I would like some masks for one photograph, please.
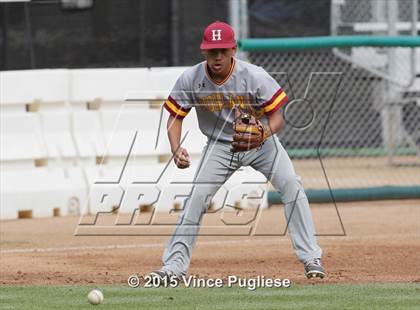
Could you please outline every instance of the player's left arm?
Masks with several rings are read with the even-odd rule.
[[[279,111],[276,112],[268,115],[267,116],[268,124],[268,128],[267,132],[268,136],[273,135],[274,135],[280,131],[284,126],[284,119],[282,113]]]
[[[281,112],[281,108],[287,103],[288,97],[284,90],[277,82],[274,78],[270,76],[267,72],[262,69],[256,74],[257,82],[257,104],[260,104],[268,121],[268,125],[264,125],[264,134],[265,138],[266,138],[279,132],[284,126],[285,122],[283,116]]]

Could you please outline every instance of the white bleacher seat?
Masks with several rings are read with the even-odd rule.
[[[169,167],[165,164],[140,164],[133,162],[129,162],[123,171],[123,165],[118,166],[108,165],[101,166],[94,168],[92,167],[86,168],[87,175],[90,186],[89,199],[90,206],[89,207],[91,212],[105,211],[109,211],[120,204],[123,192],[127,193],[135,191],[137,194],[130,198],[137,197],[141,194],[144,196],[139,201],[140,204],[151,204],[157,200],[159,191],[164,189],[168,181],[168,175],[172,174],[172,167]],[[131,200],[127,201],[123,201],[124,207],[119,211],[128,212],[139,205],[133,205],[136,201]],[[168,207],[172,206],[172,201],[170,201]],[[102,199],[105,193],[107,199]]]
[[[90,207],[90,211],[109,210],[119,204],[121,190],[126,191],[128,212],[131,203],[137,204],[136,194],[144,191],[145,197],[138,203],[149,204],[155,201],[156,191],[160,192],[158,209],[164,212],[173,208],[174,199],[181,202],[189,192],[191,184],[167,184],[171,181],[192,181],[207,138],[199,130],[195,109],[184,120],[183,135],[188,132],[188,136],[183,145],[191,154],[192,166],[185,170],[177,169],[172,161],[164,162],[170,155],[166,126],[168,115],[167,110],[149,109],[145,101],[167,97],[176,80],[185,68],[138,68],[132,69],[94,69],[68,70],[64,69],[15,71],[1,72],[0,82],[1,130],[1,152],[0,156],[1,172],[1,196],[0,219],[12,219],[17,217],[17,211],[32,210],[34,217],[51,216],[54,208],[58,208],[62,216],[68,213],[69,205],[75,201]],[[120,180],[122,166],[136,131],[137,139],[125,171]],[[97,99],[103,100],[99,106],[91,105],[89,111],[85,103]],[[105,193],[111,194],[103,204],[97,204],[97,198]],[[124,102],[125,99],[144,99],[144,102]],[[96,165],[99,158],[106,158],[104,165]],[[108,181],[112,184],[98,184],[94,181]],[[164,174],[156,185],[155,182],[163,171]],[[36,102],[33,109],[27,105]],[[131,94],[138,94],[138,98],[132,98]],[[215,197],[218,202],[223,200]],[[28,106],[32,112],[27,112]]]
[[[149,78],[150,84],[148,85],[148,89],[153,90],[166,90],[170,91],[178,78],[188,67],[155,67],[150,69],[151,73]]]
[[[129,90],[126,94],[125,100],[149,100],[157,98],[158,99],[165,99],[167,98],[175,83],[178,78],[186,69],[186,67],[164,67],[160,68],[159,67],[155,68],[152,68],[147,71],[143,71],[141,77],[140,74],[136,82],[137,84]]]
[[[58,209],[61,215],[66,215],[71,204],[74,208],[75,202],[83,202],[86,198],[86,186],[81,169],[76,167],[62,168],[62,161],[59,162],[60,167],[49,165],[57,158],[74,158],[75,154],[74,144],[71,138],[69,111],[63,109],[68,99],[69,89],[68,70],[37,70],[1,72],[0,85],[0,99],[2,111],[1,118],[1,184],[0,188],[1,196],[0,219],[17,219],[19,211],[32,211],[32,217],[53,216],[53,209]],[[36,106],[27,113],[28,105],[37,102]]]
[[[39,112],[10,112],[1,114],[1,184],[0,188],[1,196],[0,219],[16,219],[19,211],[31,210],[34,217],[53,216],[53,209],[59,209],[61,215],[67,214],[70,200],[82,202],[86,199],[86,185],[81,170],[75,167],[65,168],[51,167],[49,159],[59,156],[74,156],[71,139],[66,141],[65,137],[71,135],[68,131],[68,123],[67,116],[61,115],[67,113],[49,113],[43,120]],[[47,166],[35,167],[36,159],[42,159],[42,164]],[[62,147],[58,153],[57,147]]]
[[[66,101],[68,94],[68,85],[69,71],[65,69],[46,69],[42,70],[25,70],[0,72],[0,101],[2,104],[25,103],[29,103],[37,99],[48,102]]]
[[[1,143],[0,160],[3,162],[9,162],[27,160],[31,162],[30,166],[34,166],[33,159],[47,158],[47,153],[40,128],[40,123],[39,116],[34,113],[2,113],[0,121],[1,125]]]
[[[160,111],[155,109],[139,109],[140,105],[136,104],[123,104],[121,109],[103,110],[101,112],[104,130],[107,131],[113,131],[114,129],[118,131],[127,131],[144,130],[157,131],[159,124],[160,115]]]
[[[100,116],[98,111],[74,110],[72,113],[72,120],[73,124],[74,136],[76,142],[76,146],[79,156],[83,158],[91,158],[95,157],[102,156],[106,153],[106,149],[105,142],[101,125]]]
[[[48,158],[69,159],[75,158],[77,154],[73,139],[71,133],[71,123],[70,114],[67,110],[61,109],[57,111],[40,112],[42,130],[47,150]]]
[[[157,163],[158,159],[159,151],[156,147],[157,136],[159,132],[160,111],[153,109],[139,109],[138,105],[126,104],[119,110],[101,110],[102,122],[107,148],[107,156],[112,157],[126,157],[135,138],[136,137],[131,153],[131,157],[139,160],[143,162]]]
[[[48,217],[53,215],[53,209],[59,208],[61,216],[69,213],[69,205],[70,201],[78,201],[83,204],[86,199],[86,189],[81,170],[78,168],[72,168],[64,169],[44,167],[37,168],[25,170],[14,170],[2,171],[1,201],[0,214],[0,219],[16,219],[18,215],[18,211],[28,210],[32,210],[33,217]]]
[[[106,101],[122,101],[126,99],[128,93],[142,89],[147,89],[147,86],[143,86],[143,83],[147,82],[147,75],[150,71],[146,68],[137,68],[133,69],[79,69],[71,70],[72,87],[71,91],[72,95],[71,101],[88,101],[99,97]]]

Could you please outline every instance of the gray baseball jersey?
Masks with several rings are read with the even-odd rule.
[[[232,123],[234,119],[233,107],[237,106],[252,113],[264,122],[263,116],[271,114],[278,110],[287,100],[287,95],[275,80],[262,68],[246,62],[233,58],[229,74],[222,82],[215,82],[208,73],[206,62],[202,62],[188,69],[179,77],[164,106],[173,116],[182,119],[187,115],[191,108],[195,106],[200,129],[204,135],[213,140],[231,142],[233,135]]]

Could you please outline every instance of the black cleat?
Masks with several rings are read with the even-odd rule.
[[[178,282],[179,284],[179,277],[177,277],[171,273],[167,271],[161,270],[157,270],[159,271],[154,271],[149,274],[149,275],[152,279],[153,285],[158,286],[170,286],[171,283],[174,283],[175,280],[177,284]]]
[[[315,258],[307,260],[304,264],[305,272],[305,274],[308,279],[313,278],[319,277],[321,279],[325,277],[325,272],[321,262],[321,258]]]

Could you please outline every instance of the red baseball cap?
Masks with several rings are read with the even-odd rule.
[[[207,26],[204,31],[202,41],[200,47],[201,50],[224,48],[231,48],[235,47],[237,43],[236,43],[234,31],[232,27],[228,24],[220,21],[216,21]]]

